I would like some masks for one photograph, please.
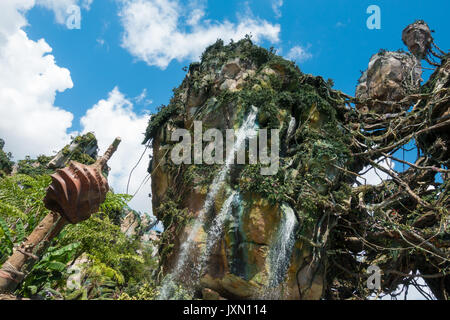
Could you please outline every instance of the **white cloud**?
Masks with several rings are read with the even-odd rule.
[[[72,125],[73,114],[54,105],[56,93],[73,87],[69,70],[59,67],[51,53],[52,49],[44,39],[37,41],[30,40],[27,35],[21,28],[28,24],[23,14],[33,7],[34,1],[19,1],[1,0],[0,6],[0,137],[6,140],[5,150],[13,153],[15,159],[22,159],[27,155],[34,157],[40,154],[51,154],[61,148],[70,141],[69,129]],[[116,87],[106,100],[101,100],[88,111],[81,121],[83,132],[92,131],[96,133],[102,152],[118,135],[124,140],[110,163],[112,170],[109,182],[116,192],[125,192],[129,172],[143,151],[142,142],[147,122],[146,117],[136,115],[132,109],[132,105]],[[148,183],[129,205],[139,211],[151,212],[150,188]],[[145,156],[131,179],[130,192],[135,191],[146,174],[149,159]],[[145,89],[139,98],[145,99],[147,94]]]
[[[8,40],[8,38],[11,34],[15,33],[21,28],[28,24],[25,18],[22,13],[28,10],[34,6],[34,1],[26,0],[2,0],[0,3],[0,47]]]
[[[386,173],[378,169],[374,168],[370,165],[370,166],[364,168],[361,172],[364,173],[362,176],[364,179],[358,177],[357,179],[360,183],[370,185],[377,185],[381,183],[385,180],[390,178],[390,176]],[[375,161],[382,167],[388,169],[393,169],[395,164],[391,159],[386,159],[380,162],[378,161],[380,160]],[[370,168],[372,168],[373,169],[367,170]]]
[[[142,92],[137,96],[133,98],[133,101],[140,105],[147,106],[153,103],[153,100],[149,99],[147,99],[148,94],[146,88],[144,88]]]
[[[81,3],[81,7],[87,10],[90,10],[90,7],[93,2],[93,0],[82,0]]]
[[[404,300],[406,293],[404,290],[405,289],[403,285],[399,285],[395,291],[391,294],[388,294],[382,297],[380,300],[392,300],[394,295],[396,300]],[[427,300],[427,298],[412,284],[408,286],[408,291],[407,300]],[[434,300],[437,300],[431,290],[426,283],[423,278],[417,277],[416,281],[418,285],[422,286],[421,289],[426,293]],[[368,299],[374,300],[377,294],[373,293]]]
[[[73,86],[69,70],[59,67],[51,54],[52,48],[42,39],[38,41],[30,40],[22,28],[28,23],[22,14],[32,7],[34,1],[11,1],[7,0],[0,2],[0,116],[0,136],[6,140],[6,145],[5,149],[12,152],[16,159],[20,159],[27,155],[35,156],[42,153],[50,154],[68,142],[70,138],[67,131],[71,126],[73,114],[54,106],[56,92],[61,92]]]
[[[272,42],[279,42],[280,25],[274,25],[264,20],[250,17],[240,18],[238,23],[233,23],[228,21],[218,22],[203,19],[204,15],[203,7],[193,9],[191,4],[188,14],[178,0],[119,0],[123,5],[119,13],[125,31],[122,40],[122,46],[134,56],[152,66],[157,66],[163,69],[167,67],[172,60],[197,59],[207,46],[213,43],[219,38],[225,41],[242,39],[246,34],[251,34],[256,43],[266,39]]]
[[[282,16],[281,12],[281,8],[283,5],[283,0],[272,0],[272,8],[274,12],[276,17],[279,18]]]
[[[99,102],[86,112],[85,116],[81,118],[81,123],[84,133],[92,132],[96,135],[99,145],[101,155],[118,135],[122,138],[122,142],[114,155],[108,164],[111,168],[109,179],[109,183],[116,193],[125,193],[130,172],[136,164],[145,148],[141,144],[144,138],[143,134],[146,129],[148,118],[144,116],[137,115],[133,110],[133,104],[116,87],[109,94],[108,98]],[[151,182],[149,180],[130,203],[130,207],[140,211],[150,213],[151,211],[151,200],[148,195],[151,191]],[[129,193],[133,194],[147,175],[147,169],[149,162],[149,158],[150,150],[147,150],[146,154],[138,166],[133,173],[130,183],[130,188]]]
[[[286,58],[290,60],[294,60],[299,63],[303,62],[312,58],[312,54],[307,51],[307,49],[300,46],[296,46],[292,47],[288,53],[287,52]]]

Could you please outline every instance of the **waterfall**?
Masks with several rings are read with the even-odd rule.
[[[207,264],[212,251],[218,242],[222,234],[223,230],[224,224],[232,209],[234,203],[239,200],[239,194],[237,191],[233,191],[229,197],[225,201],[219,214],[215,217],[209,230],[207,239],[206,244],[206,248],[201,257],[199,266],[198,271],[198,275],[205,268]]]
[[[173,283],[173,279],[179,278],[185,266],[192,248],[194,244],[194,240],[200,229],[204,223],[204,218],[211,209],[218,193],[223,185],[232,165],[234,164],[235,154],[240,148],[244,146],[246,139],[256,133],[256,123],[257,109],[252,106],[251,110],[247,117],[237,132],[235,141],[231,152],[226,157],[225,163],[219,172],[214,178],[202,209],[195,220],[192,228],[186,240],[180,247],[180,251],[176,265],[171,275],[166,278],[163,283],[159,299],[168,299],[170,296],[170,289]]]
[[[275,287],[284,281],[290,262],[292,252],[295,241],[295,229],[298,224],[296,216],[292,208],[288,205],[283,203],[281,206],[282,215],[279,227],[278,227],[275,239],[270,249],[269,256],[269,262],[270,270],[268,287]]]

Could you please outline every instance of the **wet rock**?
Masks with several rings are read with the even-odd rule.
[[[265,200],[253,195],[253,199],[251,208],[243,214],[243,229],[248,240],[258,244],[268,244],[272,238],[275,231],[275,228],[280,218],[278,207],[273,207]]]
[[[207,275],[201,279],[201,285],[206,288],[209,288],[215,291],[220,292],[229,296],[242,299],[248,299],[256,296],[260,289],[258,285],[252,281],[247,281],[236,275],[230,273],[226,273],[223,277],[219,278],[213,278],[209,275]]]

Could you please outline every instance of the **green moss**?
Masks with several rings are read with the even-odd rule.
[[[164,232],[161,234],[159,251],[160,259],[160,266],[164,265],[170,255],[172,254],[175,241],[184,227],[192,220],[187,213],[187,209],[182,209],[179,203],[172,199],[177,199],[169,189],[166,198],[154,212],[155,216],[163,223],[164,228]]]
[[[179,105],[175,103],[172,103],[167,106],[162,105],[159,109],[158,113],[151,116],[146,130],[145,137],[143,144],[145,144],[150,140],[154,139],[159,129],[164,126],[171,117],[179,113],[180,109]]]
[[[291,182],[286,178],[286,171],[280,169],[276,175],[268,176],[264,176],[260,174],[261,166],[259,163],[258,165],[246,165],[240,174],[239,187],[244,193],[255,193],[260,195],[268,200],[273,205],[289,200],[289,197],[293,191]]]
[[[78,144],[78,146],[75,150],[70,153],[70,160],[79,162],[83,164],[89,165],[94,163],[97,156],[97,148],[98,150],[97,139],[93,133],[86,133],[88,134],[78,136],[72,141]],[[86,153],[92,150],[95,150],[89,155]],[[69,153],[66,148],[64,152]]]

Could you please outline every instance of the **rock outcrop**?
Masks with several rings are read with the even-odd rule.
[[[284,299],[320,299],[324,285],[323,269],[310,242],[313,226],[319,216],[315,192],[325,194],[331,191],[320,182],[324,178],[339,184],[340,174],[330,163],[344,165],[348,160],[345,133],[338,125],[336,110],[346,107],[337,103],[339,96],[322,78],[303,74],[293,63],[252,44],[249,39],[225,46],[220,41],[206,50],[201,61],[190,66],[188,75],[180,87],[176,89],[172,102],[151,119],[147,132],[147,140],[153,139],[153,158],[149,171],[152,175],[152,198],[155,215],[165,226],[160,251],[163,275],[172,274],[178,282],[190,288],[197,296],[243,299],[267,298]],[[256,112],[255,128],[280,129],[281,152],[280,169],[274,176],[260,176],[260,165],[231,165],[223,181],[218,183],[217,178],[224,166],[218,165],[194,164],[177,166],[172,163],[170,156],[175,144],[170,138],[176,127],[193,131],[194,120],[202,121],[204,130],[214,127],[224,133],[226,129],[239,129],[251,116],[252,112]],[[216,189],[211,206],[204,205]]]
[[[448,169],[448,89],[449,83],[448,54],[443,52],[434,74],[425,85],[420,86],[421,71],[420,60],[428,46],[427,29],[420,23],[404,31],[404,39],[413,53],[381,51],[372,57],[368,70],[361,76],[356,99],[330,88],[332,82],[303,73],[292,63],[252,43],[248,38],[226,46],[220,40],[205,51],[200,62],[191,64],[187,75],[180,87],[176,88],[171,102],[150,119],[144,143],[152,140],[153,158],[148,171],[152,174],[152,197],[154,213],[165,227],[161,236],[159,277],[162,287],[158,298],[165,299],[179,296],[180,286],[195,297],[207,299],[366,299],[371,293],[364,276],[372,265],[388,270],[383,277],[382,290],[389,293],[402,284],[410,285],[410,278],[398,274],[441,274],[449,264],[441,248],[448,248],[448,232],[443,237],[440,222],[448,210],[448,182],[438,183],[434,178],[439,171],[447,180]],[[192,137],[209,129],[226,137],[227,130],[234,129],[237,137],[231,149],[252,145],[254,136],[261,138],[262,129],[278,130],[269,133],[267,150],[274,150],[279,139],[279,168],[272,176],[260,174],[267,164],[251,162],[252,152],[245,152],[244,163],[237,164],[226,155],[224,163],[206,164],[197,157],[201,151],[208,151],[210,139],[191,148]],[[414,138],[419,156],[404,172],[379,165],[379,158],[396,159],[394,154],[409,143]],[[366,166],[379,169],[391,177],[377,185],[369,185],[356,180]],[[440,279],[424,279],[437,297],[449,296],[448,275]],[[189,145],[187,155],[171,137],[174,133]],[[180,158],[181,149],[184,157],[176,165],[172,155]],[[410,251],[412,242],[419,250]]]
[[[420,60],[425,58],[430,51],[432,47],[433,39],[429,26],[423,20],[419,20],[405,28],[402,33],[402,40],[408,48],[410,52]]]
[[[402,100],[409,94],[417,92],[420,86],[422,71],[420,61],[413,55],[403,52],[391,52],[383,50],[371,57],[368,68],[362,75],[356,90],[356,97],[360,99],[369,99],[384,101],[392,101],[397,102]],[[366,105],[357,105],[361,110],[366,112],[371,111],[379,113],[397,112],[401,110],[392,110],[392,107],[383,103],[375,103],[369,111]]]

